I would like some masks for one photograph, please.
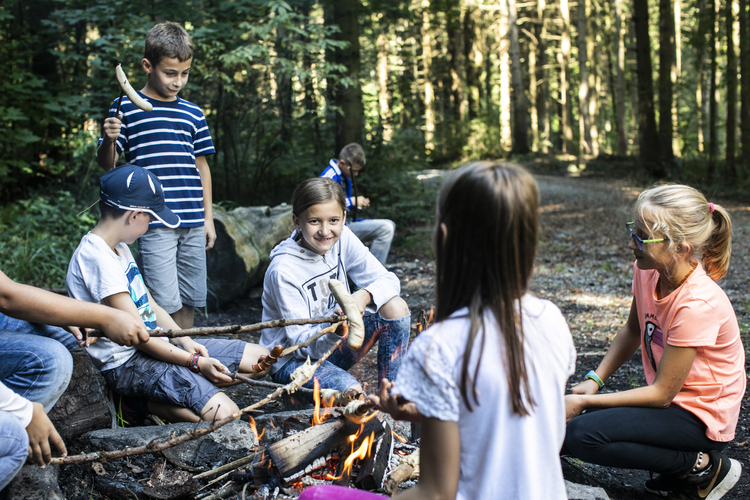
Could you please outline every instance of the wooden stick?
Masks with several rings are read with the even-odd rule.
[[[255,453],[251,453],[251,454],[247,456],[209,471],[204,472],[192,477],[195,479],[200,479],[221,473],[235,469],[240,467],[252,461],[255,457]]]
[[[340,340],[314,364],[310,364],[309,357],[306,363],[297,368],[291,375],[292,379],[290,383],[280,387],[261,401],[242,409],[223,419],[210,422],[208,426],[189,430],[183,434],[162,443],[157,443],[153,441],[141,446],[108,452],[101,451],[65,457],[52,458],[51,464],[62,465],[80,464],[95,461],[104,461],[148,453],[156,453],[188,441],[196,439],[213,431],[241,417],[241,415],[252,411],[281,396],[285,392],[292,394],[312,378],[315,371],[340,345],[342,341]]]
[[[284,349],[279,357],[283,357],[301,348],[307,347],[314,342],[320,338],[324,335],[336,331],[337,327],[344,321],[340,321],[324,329],[302,342]],[[341,319],[343,316],[339,316],[335,319]]]
[[[269,321],[248,325],[230,325],[219,327],[202,327],[180,330],[149,330],[150,337],[180,338],[178,337],[243,333],[277,327],[282,327],[296,325],[331,323],[338,321],[344,321],[347,317],[340,315],[329,316],[331,317],[291,319],[282,319]],[[98,330],[89,331],[87,336],[96,337],[106,336]]]

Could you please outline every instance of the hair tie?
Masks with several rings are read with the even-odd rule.
[[[709,209],[710,207],[710,212],[713,213],[714,211],[714,204],[712,203],[708,203]]]

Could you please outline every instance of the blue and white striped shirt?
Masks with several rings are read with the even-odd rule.
[[[167,207],[181,218],[180,228],[200,227],[204,225],[203,188],[195,160],[199,156],[214,155],[215,151],[205,118],[199,107],[178,97],[173,101],[166,102],[149,98],[139,91],[140,96],[148,100],[155,108],[150,112],[142,111],[131,103],[127,96],[123,96],[120,112],[124,115],[121,131],[116,143],[117,153],[125,153],[126,162],[148,169],[158,177],[163,186]],[[109,116],[114,118],[117,105],[117,98],[109,109]],[[149,227],[165,227],[157,220],[151,223]]]

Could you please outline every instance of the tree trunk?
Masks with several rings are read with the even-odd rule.
[[[434,91],[432,83],[432,43],[430,21],[429,0],[423,0],[422,5],[422,51],[424,83],[424,101],[425,113],[424,117],[425,129],[424,137],[425,139],[425,147],[427,154],[434,150],[434,145],[435,119],[433,106],[434,104]]]
[[[331,15],[330,20],[331,24],[339,26],[340,32],[333,35],[336,39],[349,42],[347,47],[334,51],[334,62],[343,65],[345,69],[344,75],[354,80],[353,86],[336,85],[333,91],[333,97],[335,104],[341,108],[341,112],[336,112],[336,152],[340,151],[345,145],[355,142],[362,143],[362,137],[364,116],[361,87],[359,78],[360,68],[359,27],[358,12],[359,0],[336,0],[330,2]]]
[[[377,38],[378,57],[377,62],[378,88],[379,118],[382,133],[383,141],[387,142],[391,141],[393,133],[392,118],[392,114],[390,106],[390,99],[388,83],[389,70],[388,55],[388,41],[385,31],[381,30]],[[381,14],[380,19],[384,17]]]
[[[681,78],[681,57],[682,53],[681,48],[681,0],[673,0],[674,4],[674,14],[670,28],[674,41],[674,49],[671,74],[672,78],[673,99],[672,100],[672,127],[673,131],[672,150],[675,155],[680,156],[679,131],[678,103],[680,95],[677,85],[678,80]]]
[[[474,56],[474,44],[476,39],[475,26],[472,16],[472,8],[467,8],[463,15],[464,53],[464,58],[467,92],[467,107],[469,120],[476,118],[477,114],[475,93],[478,85]]]
[[[499,52],[500,100],[500,117],[501,139],[501,147],[506,151],[510,151],[513,146],[511,122],[511,101],[510,96],[511,78],[509,61],[510,57],[509,20],[508,3],[501,1],[499,4],[498,34]]]
[[[705,57],[705,44],[699,43],[696,48],[696,56],[695,61],[697,78],[696,93],[696,104],[698,131],[697,129],[698,141],[698,151],[702,154],[705,150],[705,136],[704,132],[707,113],[705,109],[706,96]],[[709,17],[706,11],[706,0],[699,0],[696,9],[698,13],[698,31],[701,35],[709,32]]]
[[[726,83],[727,87],[726,94],[726,161],[726,174],[729,180],[733,181],[737,179],[737,173],[735,164],[736,134],[737,120],[736,122],[737,110],[737,65],[735,52],[734,9],[735,1],[729,0],[725,4],[725,22],[727,66],[726,73]]]
[[[707,176],[709,182],[713,181],[716,168],[716,162],[718,155],[718,140],[717,125],[718,115],[717,86],[718,82],[717,73],[718,69],[717,64],[717,37],[717,7],[716,0],[709,0],[707,6],[709,10],[710,27],[709,46],[710,54],[709,58],[710,64],[710,78],[708,94],[709,116],[709,156]]]
[[[518,154],[527,154],[529,151],[526,109],[526,101],[522,78],[520,56],[520,50],[518,36],[516,4],[514,0],[507,0],[508,16],[508,23],[510,39],[510,48],[513,94],[514,98],[513,133],[513,153]]]
[[[560,91],[562,138],[562,149],[563,153],[573,154],[574,150],[573,146],[572,117],[572,105],[570,97],[570,70],[571,48],[570,25],[570,14],[568,0],[560,0],[560,8],[562,21],[563,25],[562,28],[560,52],[558,54],[558,60],[560,67]]]
[[[627,156],[628,148],[625,109],[625,50],[624,37],[622,31],[622,0],[615,0],[615,26],[614,28],[617,54],[616,59],[616,64],[617,72],[615,90],[614,94],[616,103],[615,107],[617,127],[618,147],[618,155]]]
[[[537,0],[537,33],[536,62],[537,60],[536,73],[537,88],[536,97],[536,107],[538,118],[538,123],[541,145],[540,151],[548,154],[548,145],[550,142],[550,120],[548,108],[549,94],[549,71],[547,67],[546,41],[547,35],[545,9],[545,0]]]
[[[587,19],[590,14],[590,0],[579,0],[578,5],[578,45],[579,75],[580,79],[579,88],[579,155],[591,154],[591,117],[589,113],[588,101],[589,89],[588,58],[588,38]]]
[[[742,76],[741,83],[740,104],[741,151],[742,165],[747,166],[750,154],[750,30],[750,24],[748,21],[748,0],[739,0],[739,19],[740,27],[739,31],[740,49],[740,75]]]
[[[597,39],[597,23],[599,18],[599,14],[596,10],[595,4],[587,19],[587,49],[589,58],[588,87],[588,113],[591,121],[590,130],[590,142],[591,154],[596,158],[599,154],[599,144],[597,120],[598,114],[598,99],[601,86],[601,81],[598,68],[598,54],[596,41]]]
[[[538,29],[535,27],[533,36],[529,36],[529,50],[528,55],[529,63],[528,67],[529,77],[529,97],[530,105],[529,109],[531,136],[531,148],[533,152],[538,152],[540,148],[539,131],[539,114],[537,108],[538,101],[537,100],[538,85],[537,78],[537,62],[536,60],[538,52]]]
[[[670,164],[673,158],[672,141],[672,106],[673,102],[672,89],[673,41],[670,28],[673,18],[673,10],[670,0],[659,0],[659,141],[661,149],[661,161],[665,164]]]
[[[638,116],[640,151],[639,160],[644,168],[652,175],[659,177],[664,174],[663,166],[659,160],[660,155],[659,138],[657,132],[654,109],[652,70],[650,46],[648,4],[648,0],[633,0],[634,9],[633,13],[636,31],[636,57],[638,69],[638,99],[639,103]]]

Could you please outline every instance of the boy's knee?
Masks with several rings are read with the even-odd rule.
[[[26,461],[29,445],[27,432],[20,424],[17,418],[8,412],[0,412],[0,470],[6,473],[4,477],[0,477],[0,491],[4,488],[22,468]]]
[[[381,307],[378,312],[385,319],[399,319],[408,316],[410,313],[409,308],[405,301],[399,296],[394,297]]]
[[[383,219],[378,234],[382,239],[392,240],[395,234],[395,223],[390,220]]]
[[[201,411],[200,418],[204,421],[220,420],[229,416],[239,411],[238,407],[227,395],[222,392],[220,392],[212,396]]]

